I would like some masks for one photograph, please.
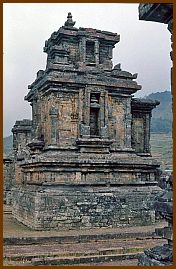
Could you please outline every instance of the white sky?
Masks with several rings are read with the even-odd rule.
[[[40,69],[45,69],[46,63],[46,54],[42,52],[45,42],[51,35],[55,31],[64,25],[68,12],[72,13],[74,22],[76,21],[75,28],[84,27],[105,30],[120,34],[120,41],[114,49],[113,58],[113,64],[121,63],[121,68],[132,73],[138,73],[137,83],[142,85],[142,90],[136,96],[144,96],[152,92],[170,90],[170,68],[171,66],[170,53],[171,48],[170,43],[170,34],[167,29],[167,25],[153,22],[140,21],[138,17],[138,4],[119,4],[93,3],[89,4],[85,3],[63,4],[59,3],[37,4],[28,4],[24,3],[16,4],[3,4],[3,33],[4,73],[4,89],[3,93],[4,105],[4,136],[11,135],[11,129],[17,119],[31,118],[31,105],[27,102],[23,100],[28,91],[28,85],[32,83],[36,77],[36,72]]]

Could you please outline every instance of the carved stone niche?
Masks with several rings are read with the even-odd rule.
[[[95,64],[95,42],[93,41],[88,41],[90,40],[86,41],[86,63],[93,64]]]
[[[100,110],[100,103],[99,105],[100,94],[98,93],[91,93],[90,98],[90,136],[93,137],[100,137],[100,122],[99,118]]]
[[[51,120],[51,142],[50,146],[54,146],[57,145],[58,139],[58,109],[54,107],[51,107],[49,113]]]
[[[100,91],[93,91],[93,90],[85,97],[86,109],[87,107],[87,112],[85,116],[85,121],[87,125],[83,122],[80,123],[80,137],[76,142],[81,152],[88,152],[105,153],[109,153],[109,148],[113,141],[108,139],[108,124],[105,124],[105,93],[102,94]]]
[[[132,148],[136,150],[134,151],[139,155],[151,156],[150,147],[150,130],[152,110],[153,109],[158,105],[160,104],[160,102],[155,100],[155,101],[144,99],[133,98],[131,103],[132,123],[132,132],[131,130],[132,135],[131,139],[132,143]]]
[[[67,48],[66,48],[62,45],[55,45],[50,48],[50,56],[52,60],[53,63],[60,64],[69,64],[68,61],[69,56],[69,52]]]

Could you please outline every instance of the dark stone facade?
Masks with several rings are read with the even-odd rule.
[[[173,194],[172,190],[173,186],[172,181],[173,183],[173,179],[172,175],[168,176],[170,177],[166,176],[161,177],[161,180],[163,189],[162,193],[158,195],[159,194],[156,195],[154,203],[152,204],[152,208],[164,219],[168,222],[168,226],[159,229],[159,228],[155,230],[156,234],[161,237],[168,240],[168,243],[163,245],[164,246],[157,246],[151,249],[149,249],[145,250],[143,255],[139,256],[139,258],[138,265],[153,266],[158,266],[156,265],[165,266],[172,265],[173,261]]]
[[[4,203],[10,205],[12,204],[12,193],[20,174],[21,169],[19,165],[22,160],[23,160],[30,154],[28,149],[26,147],[27,143],[31,140],[31,133],[32,121],[27,119],[26,119],[19,121],[20,120],[17,121],[12,129],[13,137],[13,149],[11,149],[10,153],[8,156],[4,156],[3,159],[3,169],[4,187],[3,185],[4,193]]]
[[[12,203],[12,190],[14,174],[13,159],[12,157],[8,156],[4,156],[3,159],[3,180],[4,178],[3,187],[3,200],[4,204],[11,205]]]
[[[31,138],[32,126],[32,121],[28,119],[22,119],[24,120],[20,120],[16,121],[16,122],[12,129],[13,137],[13,152],[15,156],[14,156],[17,161],[25,159],[29,153],[26,147],[26,145],[30,142]]]
[[[103,227],[111,227],[141,225],[148,225],[157,221],[154,210],[147,207],[146,201],[153,198],[161,189],[157,186],[160,173],[158,162],[152,158],[149,145],[151,112],[159,103],[148,100],[134,99],[132,95],[142,87],[135,82],[137,75],[122,70],[120,64],[112,67],[112,51],[115,45],[120,39],[119,35],[110,32],[87,28],[76,28],[69,12],[66,23],[46,41],[44,50],[47,54],[46,70],[38,71],[36,80],[29,87],[30,91],[25,98],[32,105],[32,118],[31,141],[27,143],[27,150],[25,158],[18,160],[18,177],[13,194],[13,215],[17,220],[34,229],[42,230],[57,229],[67,229]]]

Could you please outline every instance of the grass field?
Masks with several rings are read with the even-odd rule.
[[[167,169],[171,170],[173,169],[173,165],[172,160],[173,162],[173,155],[172,157],[173,151],[173,147],[172,134],[161,134],[151,133],[150,143],[151,145],[151,150],[152,156],[156,158],[157,160],[161,162],[161,166],[162,170],[167,170]]]

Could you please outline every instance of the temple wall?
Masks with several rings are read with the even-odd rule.
[[[16,161],[15,164],[15,184],[19,185],[23,184],[23,180],[24,176],[22,171],[22,167],[20,165],[21,163]]]
[[[78,42],[69,42],[69,61],[73,62],[77,62],[79,59],[79,46]],[[67,42],[63,43],[67,46],[68,46],[68,43]]]
[[[29,186],[28,189],[21,187],[14,191],[14,206],[13,213],[15,218],[19,221],[32,228],[38,230],[63,229],[69,229],[105,227],[113,227],[147,225],[154,223],[158,221],[156,218],[153,210],[146,209],[146,204],[149,198],[151,202],[155,194],[159,191],[157,187],[145,187],[126,186],[116,187],[100,187],[86,186],[88,187],[79,186],[61,187],[41,187]]]
[[[45,146],[52,145],[54,144],[60,147],[67,147],[75,145],[75,141],[78,135],[78,93],[70,93],[68,92],[63,94],[61,90],[60,92],[52,94],[48,96],[43,96],[41,100],[41,131],[44,136]]]
[[[70,93],[64,94],[64,96],[61,92],[59,95],[59,142],[61,146],[71,146],[75,145],[75,140],[77,139],[78,135],[78,93]]]
[[[22,150],[26,148],[26,144],[30,141],[31,137],[31,130],[32,124],[31,120],[25,119],[24,120],[16,121],[16,122],[12,129],[13,135],[13,148],[17,151],[18,151]]]
[[[145,119],[143,115],[133,115],[132,126],[132,146],[138,154],[144,152],[145,146]]]
[[[12,202],[12,188],[14,176],[14,170],[13,161],[11,160],[3,160],[3,197],[3,202],[8,205],[10,205]]]
[[[114,139],[115,141],[112,146],[112,147],[119,148],[123,148],[125,144],[125,116],[124,101],[122,101],[122,99],[115,97],[113,97],[109,95],[108,98],[108,110],[109,128],[109,135],[110,139]]]
[[[141,153],[149,153],[150,155],[150,122],[151,114],[149,113],[133,113],[132,116],[132,127],[131,131],[132,143],[132,148],[135,149],[135,152],[140,154]]]

